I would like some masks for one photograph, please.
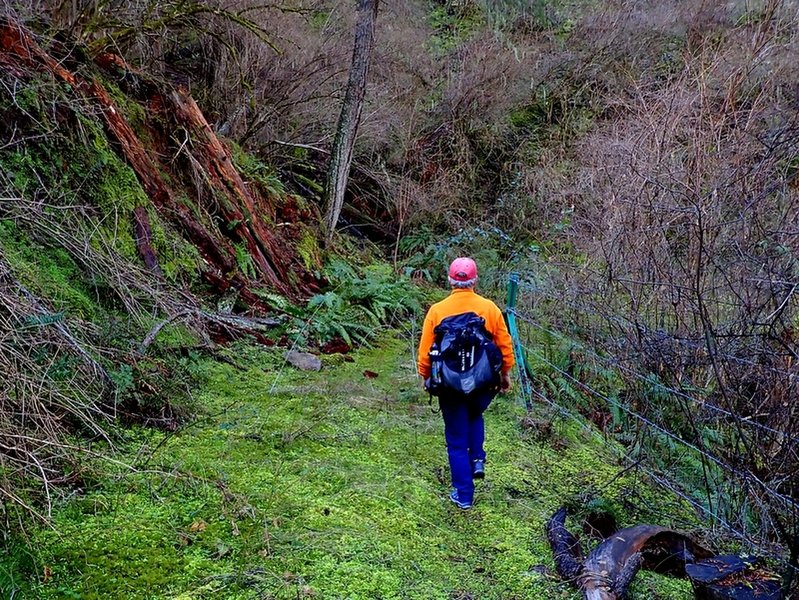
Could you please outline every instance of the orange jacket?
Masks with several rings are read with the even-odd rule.
[[[435,338],[434,329],[445,318],[450,316],[469,312],[473,312],[485,319],[486,330],[492,334],[494,341],[502,353],[503,359],[502,372],[507,373],[514,364],[513,346],[502,313],[495,303],[475,293],[473,289],[453,289],[452,293],[445,299],[431,306],[425,318],[418,350],[418,372],[425,379],[430,376],[430,366],[429,351]]]

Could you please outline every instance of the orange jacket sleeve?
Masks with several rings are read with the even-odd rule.
[[[423,323],[422,332],[417,355],[417,370],[424,380],[430,377],[431,371],[429,352],[434,340],[434,329],[437,324],[431,309],[427,314]]]

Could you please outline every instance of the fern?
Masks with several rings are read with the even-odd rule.
[[[296,326],[306,332],[306,339],[320,344],[337,337],[349,345],[367,344],[371,335],[383,325],[394,325],[398,320],[414,317],[421,312],[421,293],[407,277],[397,276],[388,264],[371,265],[360,271],[353,265],[339,258],[334,258],[327,266],[325,274],[331,285],[331,289],[311,297],[303,314],[298,316]]]
[[[625,414],[621,407],[621,404],[618,398],[611,398],[614,402],[609,402],[607,406],[612,419],[612,424],[614,428],[623,427],[626,423]]]
[[[308,308],[312,310],[314,309],[323,308],[334,311],[340,310],[345,301],[336,293],[331,291],[313,296],[308,303]]]

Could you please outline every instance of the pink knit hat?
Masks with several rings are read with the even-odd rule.
[[[476,264],[473,259],[466,257],[459,257],[452,262],[449,269],[449,279],[460,282],[467,282],[473,280],[477,277],[477,269]]]

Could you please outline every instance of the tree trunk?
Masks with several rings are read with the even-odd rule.
[[[133,214],[134,236],[139,255],[147,268],[156,275],[161,276],[162,272],[157,259],[157,255],[152,244],[152,230],[146,208],[142,206],[138,206],[134,210]]]
[[[731,555],[717,556],[683,533],[655,525],[637,525],[614,532],[598,545],[583,559],[582,549],[576,537],[565,528],[566,509],[562,506],[549,520],[546,527],[547,537],[553,552],[556,569],[560,575],[580,589],[584,600],[621,600],[625,598],[628,587],[640,568],[681,577],[687,576],[692,582],[696,600],[782,600],[779,578],[762,567],[759,560],[753,557],[743,558]]]
[[[691,565],[686,565],[686,572],[693,584],[696,600],[782,600],[783,596],[778,577],[766,570],[763,561],[751,556],[744,558],[732,554],[712,557]]]
[[[379,0],[358,0],[358,16],[352,62],[345,94],[333,144],[325,188],[325,244],[330,244],[342,209],[352,157],[353,149],[363,105],[369,64],[374,43],[374,34]]]

